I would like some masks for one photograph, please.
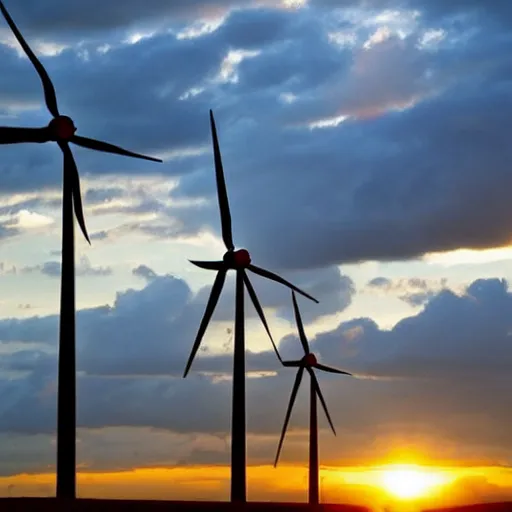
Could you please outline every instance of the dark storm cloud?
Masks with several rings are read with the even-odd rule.
[[[56,57],[43,59],[54,79],[61,103],[68,113],[75,117],[80,133],[108,140],[141,151],[154,153],[159,151],[188,149],[203,145],[207,141],[208,127],[206,114],[215,97],[210,90],[181,102],[178,98],[193,87],[201,86],[216,75],[223,59],[230,49],[263,47],[282,37],[296,37],[300,30],[290,12],[264,9],[234,12],[218,30],[199,39],[179,39],[173,34],[161,34],[133,45],[116,46],[106,53],[99,53],[93,48],[85,48],[89,56],[84,60],[68,49]],[[45,145],[44,150],[39,146],[29,146],[21,156],[19,147],[3,148],[5,172],[2,173],[3,186],[7,188],[36,187],[44,183],[55,184],[59,181],[58,163],[60,159],[58,151]],[[3,102],[8,106],[42,101],[42,94],[37,76],[24,59],[18,59],[15,52],[2,46],[6,58],[2,60],[0,87]],[[77,155],[82,171],[125,173],[134,172],[180,174],[190,168],[189,160],[175,160],[158,168],[137,161],[77,150]],[[47,122],[44,115],[25,113],[20,115],[15,124],[41,124]],[[245,29],[248,25],[254,26],[250,32]],[[11,170],[14,165],[19,168],[15,173]],[[164,63],[172,63],[171,69]],[[19,81],[24,87],[17,87]]]
[[[338,13],[340,27],[353,24],[358,35],[355,46],[341,46],[329,41],[328,32],[337,16],[327,24],[325,6],[320,9],[290,10],[254,9],[234,11],[216,31],[193,39],[180,39],[174,34],[162,33],[133,45],[118,45],[103,54],[89,49],[88,61],[80,58],[71,49],[46,60],[62,97],[62,103],[76,115],[80,131],[152,153],[209,147],[207,109],[215,107],[238,244],[249,246],[259,261],[276,268],[307,268],[372,259],[391,260],[412,258],[431,251],[444,251],[462,247],[485,248],[509,242],[511,207],[508,199],[510,148],[506,135],[512,111],[509,56],[511,43],[508,34],[471,16],[457,23],[440,23],[446,36],[433,46],[421,46],[427,30],[439,27],[418,17],[413,32],[404,37],[382,30],[367,49],[361,45],[377,26],[362,28]],[[76,151],[82,172],[107,173],[161,173],[181,178],[174,198],[215,198],[211,153],[199,154],[158,165]],[[7,190],[53,185],[61,181],[57,148],[35,147],[20,153],[19,148],[3,148],[0,184]],[[152,236],[178,238],[209,229],[218,232],[218,218],[210,214],[212,207],[176,208],[171,215],[159,206],[160,222],[124,230],[141,230]],[[42,100],[38,78],[10,49],[2,61],[1,88],[8,102]],[[211,86],[229,49],[261,49],[261,53],[234,65],[239,80]],[[351,116],[335,128],[308,130],[303,123],[341,115]],[[17,121],[42,122],[43,116],[24,112]],[[206,86],[204,92],[178,100],[185,92]],[[15,87],[18,80],[32,83],[30,91]],[[151,201],[139,204],[137,212],[156,207]],[[471,9],[470,3],[457,2],[458,7]]]
[[[372,460],[386,454],[389,433],[405,442],[415,436],[426,446],[435,442],[435,458],[445,461],[463,460],[476,463],[502,460],[510,443],[508,398],[510,386],[509,365],[512,356],[509,341],[512,295],[502,280],[475,280],[461,297],[445,290],[434,297],[420,314],[400,321],[391,331],[382,331],[368,318],[342,323],[336,330],[310,337],[311,347],[322,361],[368,376],[380,376],[378,380],[321,375],[321,384],[339,432],[339,441],[322,434],[322,440],[330,449],[325,453],[324,464]],[[193,329],[184,327],[183,304],[191,297],[184,282],[168,277],[159,277],[140,292],[131,291],[119,295],[115,307],[79,312],[79,405],[78,420],[80,427],[124,426],[155,427],[182,433],[202,433],[225,435],[229,428],[230,381],[195,373],[211,366],[230,371],[230,357],[201,354],[190,378],[129,375],[144,363],[156,373],[172,373],[173,363],[187,354]],[[48,348],[3,354],[1,375],[18,375],[0,380],[1,409],[0,430],[25,433],[52,432],[55,427],[55,356]],[[274,354],[268,351],[260,354],[248,354],[248,367],[280,371],[277,375],[247,380],[249,433],[276,436],[293,381],[293,372],[279,369]],[[49,324],[56,331],[56,317],[11,321],[7,330],[13,339],[21,340],[23,330],[27,340],[45,342]],[[303,386],[292,421],[292,429],[307,428],[307,386]],[[289,336],[280,342],[280,349],[286,358],[296,357],[302,350],[297,339]],[[300,452],[285,450],[285,460],[300,460]],[[92,375],[87,371],[101,367],[111,375]],[[173,306],[162,306],[166,296],[174,297]],[[168,313],[166,323],[170,330],[156,320]],[[271,442],[264,451],[271,458]],[[9,321],[0,322],[1,334]],[[204,456],[212,462],[208,449]]]
[[[244,124],[245,131],[227,126],[219,118],[221,143],[225,149],[225,166],[235,215],[235,228],[244,227],[242,243],[260,249],[259,256],[274,265],[290,268],[369,259],[398,259],[416,256],[428,251],[454,249],[460,247],[486,247],[505,243],[509,237],[507,187],[494,185],[506,183],[509,147],[503,136],[509,115],[510,97],[503,87],[509,75],[505,59],[508,43],[497,36],[482,49],[477,46],[446,48],[423,55],[412,36],[404,41],[391,38],[366,51],[363,62],[356,63],[369,73],[366,82],[358,84],[358,74],[352,75],[340,83],[340,98],[334,105],[332,93],[330,99],[332,115],[344,112],[351,89],[360,96],[347,112],[385,109],[394,104],[400,105],[428,93],[435,96],[405,111],[370,120],[352,120],[334,129],[309,132],[283,130],[270,122],[270,112],[259,113],[268,119],[266,125]],[[197,173],[182,179],[180,189],[195,197],[199,188],[204,191],[208,178],[211,185],[208,197],[214,197],[213,179]],[[241,85],[250,67],[266,61],[267,55],[244,61],[239,67]],[[296,119],[312,114],[298,102],[287,107]],[[250,114],[261,107],[254,100],[259,96],[245,94]],[[420,70],[429,78],[423,85],[415,80]],[[399,82],[383,81],[382,73],[390,78],[403,74]],[[249,146],[260,156],[256,159],[246,152]],[[375,71],[372,62],[387,63]],[[453,67],[457,56],[465,60]],[[405,80],[408,89],[400,89]],[[379,84],[373,90],[367,84]],[[240,167],[247,172],[242,178]]]
[[[6,6],[17,23],[31,36],[56,38],[58,40],[97,39],[101,32],[114,30],[123,32],[129,29],[135,29],[165,26],[172,23],[182,23],[203,16],[207,18],[225,14],[230,7],[257,4],[249,0],[182,0],[170,2],[163,0],[152,0],[148,1],[132,0],[123,2],[122,7],[117,4],[109,4],[96,0],[85,5],[75,4],[61,0],[49,0],[43,5],[36,0],[27,0],[21,8],[13,2],[6,2]]]
[[[236,203],[245,221],[245,243],[258,247],[273,264],[301,267],[371,259],[400,259],[417,256],[426,252],[448,250],[463,247],[482,248],[505,244],[509,241],[509,203],[506,192],[510,175],[507,171],[510,151],[504,135],[508,121],[507,109],[511,103],[507,93],[496,90],[494,96],[488,89],[485,97],[479,94],[454,91],[449,99],[445,97],[430,101],[409,111],[383,118],[375,122],[366,139],[353,140],[349,126],[334,130],[338,137],[339,161],[318,158],[319,166],[312,162],[316,154],[303,157],[302,164],[295,158],[297,167],[292,170],[278,165],[273,172],[281,177],[273,182],[272,197],[265,194],[263,177],[258,195],[256,179],[239,187]],[[370,167],[362,152],[372,153],[379,140],[382,144],[387,137],[400,142],[400,149],[391,154],[382,153],[378,165]],[[348,155],[340,148],[359,146],[360,156]],[[359,184],[354,184],[357,178],[348,175],[354,168],[362,178]],[[348,186],[343,186],[341,176],[347,177]],[[260,215],[249,215],[261,209]],[[265,197],[265,210],[260,208]],[[332,139],[333,132],[324,138]]]

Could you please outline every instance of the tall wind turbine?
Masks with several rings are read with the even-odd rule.
[[[309,482],[309,503],[315,505],[319,503],[319,473],[318,438],[317,397],[319,398],[333,433],[337,435],[329,413],[317,379],[313,369],[315,369],[337,374],[348,375],[352,375],[350,373],[318,363],[316,357],[310,350],[307,338],[306,337],[300,313],[294,291],[292,291],[292,297],[296,322],[301,343],[305,354],[302,359],[294,361],[283,361],[282,364],[287,367],[297,367],[298,369],[295,381],[292,390],[288,407],[286,414],[275,460],[274,466],[277,466],[284,439],[297,393],[305,370],[310,374],[310,411]]]
[[[221,261],[190,261],[200,268],[217,271],[217,275],[213,285],[201,323],[183,376],[187,376],[204,334],[213,314],[222,290],[228,270],[236,270],[236,297],[234,343],[232,412],[231,451],[231,501],[246,502],[246,418],[245,395],[245,365],[244,288],[246,288],[253,304],[271,340],[278,358],[281,359],[271,335],[261,306],[247,274],[246,270],[284,285],[314,301],[318,301],[278,275],[251,264],[250,254],[246,249],[235,250],[232,233],[230,212],[221,156],[213,113],[210,109],[210,120],[213,143],[216,179],[223,240],[227,251]]]
[[[74,257],[74,212],[84,237],[90,244],[83,213],[78,170],[69,145],[70,142],[89,149],[160,162],[161,160],[132,152],[102,141],[75,135],[76,128],[71,118],[61,115],[58,108],[55,89],[45,69],[23,37],[3,4],[0,0],[0,10],[20,45],[36,70],[42,82],[46,105],[53,118],[46,127],[36,128],[0,127],[0,144],[35,143],[56,142],[62,151],[64,163],[63,175],[62,234],[62,256],[58,378],[57,447],[57,497],[68,498],[76,498],[76,360],[75,337],[75,280]]]

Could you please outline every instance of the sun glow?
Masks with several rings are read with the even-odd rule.
[[[426,497],[435,490],[447,483],[447,479],[442,474],[433,472],[427,469],[415,466],[397,466],[388,468],[382,470],[380,484],[385,491],[397,498],[404,499],[412,499]]]

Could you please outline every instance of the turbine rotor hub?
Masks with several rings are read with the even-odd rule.
[[[251,263],[251,258],[249,252],[245,249],[241,249],[236,251],[230,251],[226,252],[223,258],[224,262],[231,268],[236,269],[240,269],[247,268]]]
[[[52,140],[59,141],[67,141],[71,139],[75,133],[77,129],[74,124],[73,120],[67,116],[58,116],[51,120],[48,126],[51,134]]]
[[[308,353],[310,354],[305,355],[303,359],[304,363],[308,366],[314,366],[317,364],[317,360],[316,356],[312,353]]]

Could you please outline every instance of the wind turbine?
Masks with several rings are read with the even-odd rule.
[[[337,374],[348,375],[352,375],[350,373],[318,363],[316,357],[310,350],[305,333],[300,313],[294,291],[292,291],[292,297],[296,322],[301,343],[305,354],[302,359],[294,361],[282,361],[283,366],[290,367],[297,367],[298,369],[295,381],[292,390],[288,407],[286,414],[275,460],[274,467],[277,466],[284,439],[297,393],[305,370],[310,374],[310,423],[309,472],[309,503],[315,505],[319,503],[319,473],[318,438],[317,397],[319,398],[333,433],[337,435],[329,413],[314,370],[315,369]]]
[[[252,265],[249,252],[245,249],[235,250],[232,233],[231,218],[221,156],[213,113],[210,109],[210,120],[213,143],[216,181],[221,220],[222,236],[226,251],[221,261],[190,261],[195,265],[204,269],[218,271],[212,288],[201,323],[184,372],[184,377],[187,376],[204,334],[213,314],[222,290],[228,270],[235,270],[236,274],[234,346],[231,448],[231,501],[246,502],[246,419],[245,396],[245,352],[244,307],[244,288],[246,288],[253,304],[269,336],[278,358],[281,359],[271,335],[261,306],[246,271],[249,271],[282,284],[318,303],[314,298],[279,276],[262,268]]]
[[[56,142],[63,154],[62,246],[61,288],[58,377],[57,444],[57,498],[75,498],[76,494],[76,360],[75,337],[75,280],[74,257],[74,212],[84,237],[90,245],[90,241],[85,224],[81,198],[79,174],[73,155],[69,146],[70,142],[89,149],[153,161],[161,162],[161,160],[132,152],[102,141],[75,135],[76,128],[71,118],[61,115],[58,108],[55,89],[45,69],[25,40],[3,4],[0,0],[0,10],[11,30],[40,77],[43,87],[46,105],[53,118],[46,127],[36,128],[0,127],[0,144],[35,143]]]

